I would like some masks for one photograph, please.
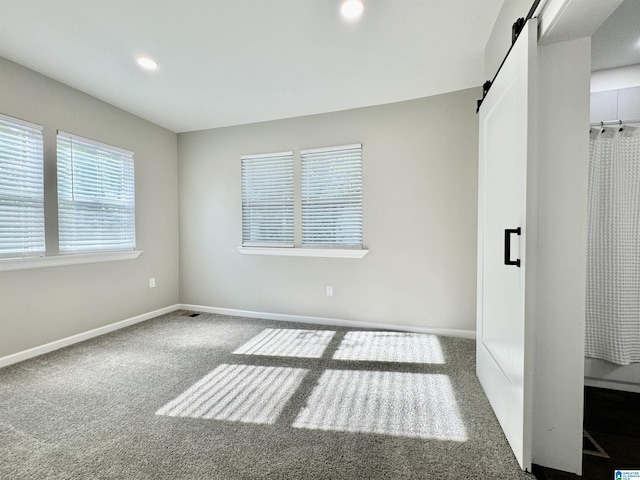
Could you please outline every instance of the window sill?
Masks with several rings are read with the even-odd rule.
[[[141,250],[131,250],[129,251],[89,253],[79,254],[70,254],[35,257],[13,258],[0,259],[0,272],[5,271],[9,271],[55,267],[84,264],[127,260],[134,259],[140,256],[144,252]]]
[[[311,248],[283,248],[253,247],[237,247],[238,252],[242,254],[249,255],[287,256],[312,257],[349,258],[362,258],[369,253],[369,249],[333,249]]]

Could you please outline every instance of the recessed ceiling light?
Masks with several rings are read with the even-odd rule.
[[[363,0],[343,0],[341,7],[341,12],[344,17],[348,19],[356,19],[362,14],[364,6],[363,4]]]
[[[158,66],[157,62],[150,58],[141,56],[137,58],[137,62],[139,66],[146,70],[157,70]]]

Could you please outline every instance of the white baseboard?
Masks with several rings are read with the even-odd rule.
[[[49,343],[0,358],[0,368],[16,363],[86,340],[153,318],[179,309],[179,305],[176,304],[114,323],[55,341]]]
[[[602,388],[613,390],[632,392],[636,393],[640,393],[640,384],[635,383],[631,383],[619,381],[600,379],[585,377],[584,382],[585,386],[597,387]]]
[[[0,358],[0,368],[7,366],[71,345],[108,333],[181,309],[210,313],[234,316],[291,322],[308,323],[332,326],[394,330],[433,334],[437,335],[475,339],[475,331],[470,330],[437,328],[408,325],[358,321],[332,318],[259,312],[185,304],[176,304],[97,328],[36,347],[9,355]]]
[[[627,365],[620,365],[598,358],[585,357],[584,365],[585,369],[585,385],[602,388],[640,393],[640,363],[634,363]]]
[[[419,333],[425,333],[443,336],[447,336],[474,339],[476,338],[476,332],[472,330],[452,329],[399,324],[393,324],[350,320],[322,317],[307,316],[258,312],[234,309],[223,308],[186,304],[181,304],[179,308],[193,311],[243,317],[291,322],[308,323],[333,326],[360,328],[369,328],[389,330],[396,330]]]

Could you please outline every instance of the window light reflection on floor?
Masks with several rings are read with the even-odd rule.
[[[335,334],[335,331],[321,330],[291,329],[275,329],[267,328],[249,341],[233,352],[235,354],[256,355],[290,357],[313,358],[321,358],[324,351]]]
[[[293,427],[310,429],[383,434],[429,439],[463,442],[467,440],[467,433],[459,412],[453,389],[448,375],[373,371],[327,370],[321,376],[305,407],[294,420]]]
[[[355,331],[347,333],[333,357],[337,360],[368,361],[377,361],[415,363],[444,364],[444,358],[438,336],[428,334],[395,332],[367,332]]]
[[[223,420],[263,424],[274,424],[288,399],[295,393],[307,371],[306,369],[277,367],[221,364],[215,369],[176,398],[158,410],[155,415]]]

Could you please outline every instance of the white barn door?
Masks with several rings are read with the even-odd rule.
[[[479,206],[478,231],[477,375],[521,468],[531,471],[532,414],[531,409],[532,362],[531,353],[533,339],[528,332],[525,310],[525,281],[528,226],[527,217],[527,178],[528,162],[533,162],[536,99],[537,29],[536,18],[527,22],[480,107],[479,116]]]

